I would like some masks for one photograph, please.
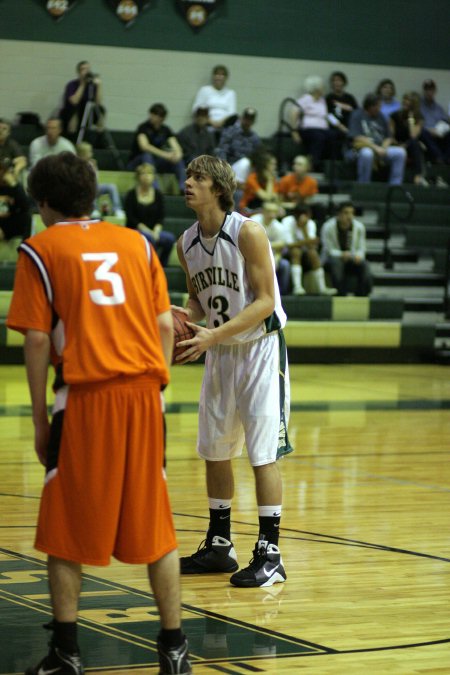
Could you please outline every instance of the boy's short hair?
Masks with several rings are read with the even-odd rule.
[[[45,157],[38,161],[31,171],[28,178],[28,189],[31,196],[38,204],[45,202],[51,208],[67,217],[82,217],[90,214],[96,195],[96,178],[95,173],[91,165],[70,152],[62,152],[62,153]]]
[[[168,111],[164,104],[160,103],[154,103],[149,109],[149,113],[154,114],[163,118],[167,116]]]
[[[224,65],[220,64],[214,67],[212,73],[214,74],[212,75],[218,74],[220,73],[225,75],[225,77],[229,78],[229,72],[228,68]]]
[[[296,204],[292,212],[295,218],[297,219],[302,215],[306,215],[310,216],[311,214],[311,209],[308,205],[304,204]]]
[[[336,208],[336,213],[341,213],[344,209],[349,208],[355,209],[355,206],[353,202],[349,200],[346,200],[339,203],[338,204]]]
[[[189,163],[187,170],[188,177],[194,173],[198,173],[210,177],[213,182],[213,189],[217,192],[219,204],[224,211],[233,210],[234,202],[233,196],[237,186],[235,175],[230,165],[224,160],[208,155],[201,155]]]

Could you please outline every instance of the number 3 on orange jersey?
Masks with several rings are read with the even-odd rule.
[[[113,251],[108,253],[85,253],[81,254],[83,260],[90,262],[102,262],[96,269],[94,275],[96,280],[108,282],[111,286],[112,290],[112,295],[106,295],[101,289],[89,290],[91,300],[98,305],[117,305],[125,303],[125,292],[121,276],[115,272],[109,271],[118,260],[118,255]]]

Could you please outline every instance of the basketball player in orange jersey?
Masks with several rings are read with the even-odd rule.
[[[53,615],[50,650],[40,663],[25,672],[31,674],[79,675],[83,671],[77,639],[77,616],[82,564],[108,565],[111,555],[125,563],[148,564],[148,575],[162,622],[158,645],[160,673],[192,673],[180,620],[179,566],[176,541],[163,466],[164,455],[163,426],[160,390],[168,381],[172,349],[173,327],[165,276],[154,250],[138,232],[88,218],[96,192],[95,174],[88,163],[67,152],[40,160],[29,175],[29,190],[48,229],[22,243],[7,326],[25,334],[25,359],[35,430],[35,449],[46,470],[35,543],[37,549],[48,554],[48,572]],[[51,426],[47,414],[46,387],[49,359],[60,362]]]

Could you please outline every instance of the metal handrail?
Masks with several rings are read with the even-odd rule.
[[[282,135],[283,131],[288,131],[290,133],[296,129],[284,119],[285,108],[287,104],[292,104],[296,107],[300,109],[301,108],[295,99],[289,97],[284,99],[281,103],[279,108],[278,121],[278,128],[276,134],[276,138],[275,155],[279,166],[281,166],[283,161],[282,152]]]
[[[445,318],[450,319],[450,240],[448,240],[447,245],[447,250],[445,270],[444,301],[444,310]]]
[[[384,224],[384,244],[383,251],[384,265],[386,269],[393,269],[393,261],[392,254],[389,248],[389,241],[391,233],[391,216],[393,216],[400,222],[406,222],[410,220],[414,212],[415,206],[415,202],[411,193],[402,185],[391,185],[388,189],[385,201]],[[406,215],[401,215],[395,212],[391,204],[393,195],[396,191],[402,192],[409,206]]]

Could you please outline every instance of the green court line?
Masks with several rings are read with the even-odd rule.
[[[426,411],[450,409],[450,399],[410,399],[410,400],[340,401],[291,402],[290,409],[296,412],[356,411],[360,410],[371,411],[413,411],[422,410]],[[0,417],[31,417],[31,405],[0,405]],[[198,402],[175,402],[166,404],[166,414],[193,413],[198,413]],[[51,406],[48,411],[51,413]]]
[[[84,575],[79,616],[80,639],[86,667],[103,668],[143,667],[157,664],[156,640],[160,624],[152,593],[138,590],[90,575]],[[50,620],[51,612],[45,562],[0,548],[0,609],[3,620],[3,646],[0,655],[0,673],[21,672],[35,660],[40,659],[47,640],[38,624]],[[188,636],[193,663],[236,665],[243,661],[256,661],[262,658],[304,656],[330,653],[334,650],[244,622],[228,618],[191,605],[183,604],[183,626]]]

